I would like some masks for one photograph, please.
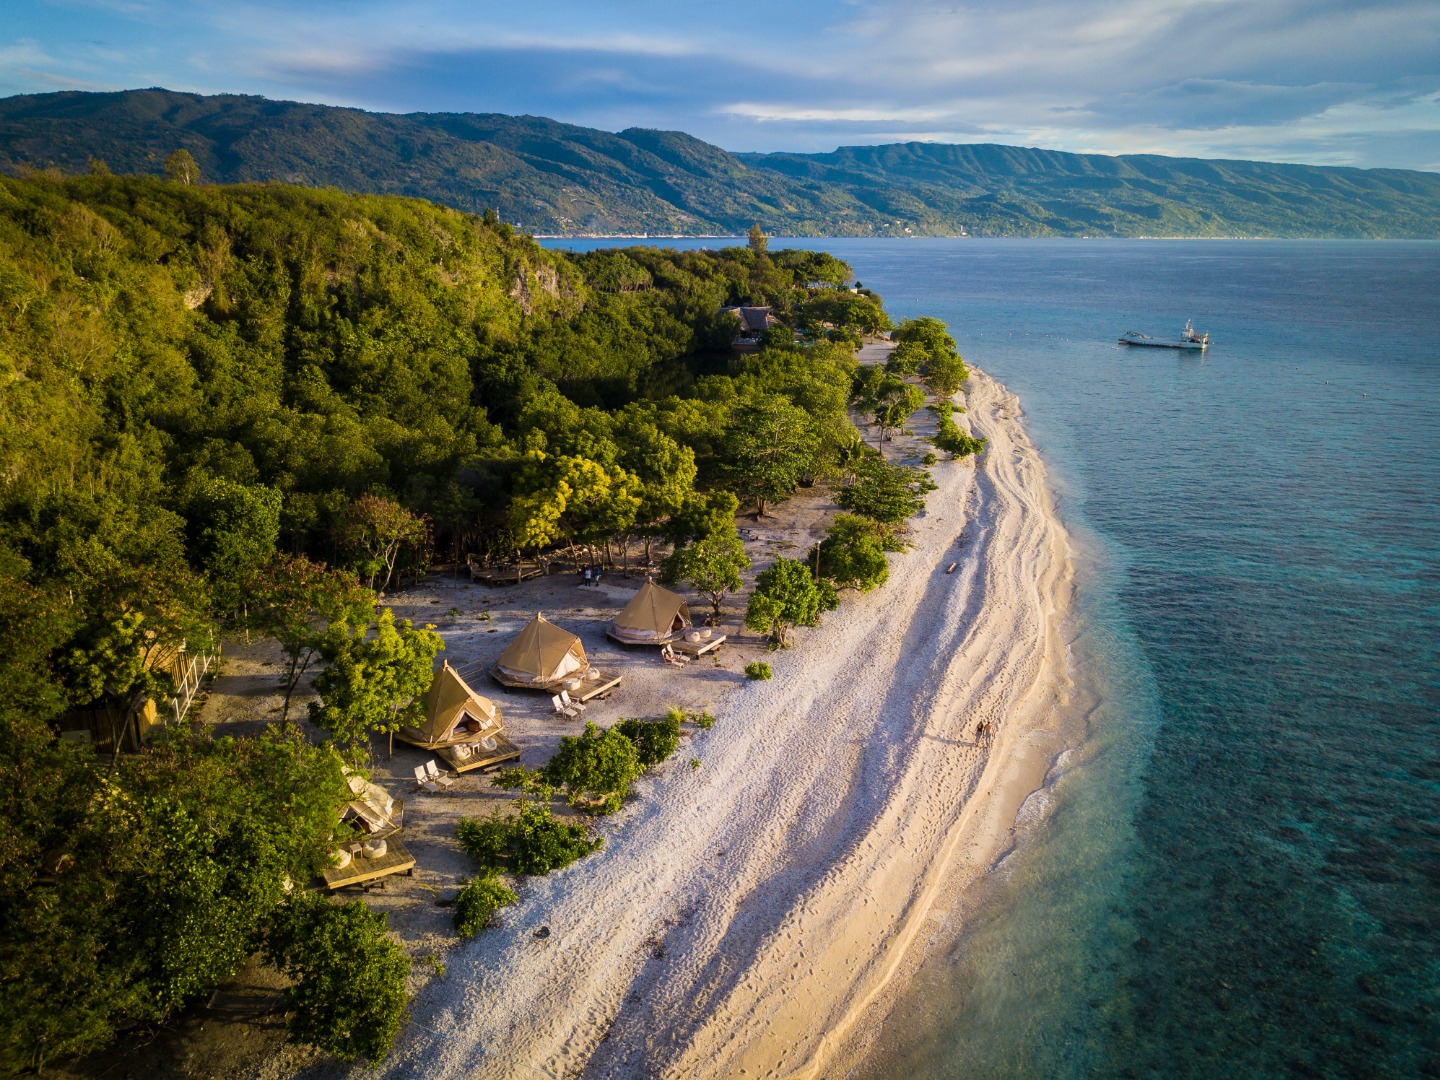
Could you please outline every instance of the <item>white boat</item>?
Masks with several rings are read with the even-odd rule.
[[[1179,339],[1169,339],[1153,337],[1133,331],[1126,332],[1118,341],[1122,344],[1179,349],[1193,349],[1204,350],[1210,342],[1208,333],[1199,333],[1194,330],[1191,323],[1188,319]]]

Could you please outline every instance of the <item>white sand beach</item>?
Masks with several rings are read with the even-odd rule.
[[[1042,464],[1020,424],[1018,399],[981,372],[973,372],[958,421],[990,441],[977,463],[941,463],[925,515],[911,523],[912,550],[892,557],[891,582],[870,595],[852,596],[817,629],[799,632],[799,647],[771,655],[774,681],[738,684],[713,706],[718,722],[638,787],[638,797],[602,825],[606,847],[564,871],[524,882],[520,904],[505,910],[500,924],[447,953],[445,976],[429,980],[411,1007],[412,1020],[381,1072],[387,1076],[769,1077],[823,1075],[862,1044],[897,977],[916,963],[940,897],[968,874],[982,873],[1006,847],[1017,806],[1041,781],[1053,753],[1055,713],[1066,692],[1064,617],[1071,588],[1067,537],[1054,512]],[[976,746],[975,725],[987,719],[998,729],[993,747]]]

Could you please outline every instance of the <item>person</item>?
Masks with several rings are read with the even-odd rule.
[[[590,568],[586,567],[583,572],[583,584],[587,585],[591,584],[592,578],[592,572]]]
[[[601,584],[601,570],[597,567],[594,573],[593,580],[593,585],[597,587]]]
[[[977,723],[975,734],[975,740],[976,745],[980,745],[985,732],[985,723],[981,721]]]

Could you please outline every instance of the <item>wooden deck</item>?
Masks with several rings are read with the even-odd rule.
[[[518,572],[515,567],[470,568],[472,581],[492,587],[499,587],[516,584],[546,574],[545,566],[533,564],[524,564]]]
[[[700,642],[692,642],[682,639],[676,640],[670,643],[674,650],[695,657],[704,655],[714,650],[727,641],[727,635],[720,634]]]
[[[582,703],[607,695],[622,681],[622,676],[602,671],[599,680],[588,680],[584,682],[579,690],[570,693],[572,700]]]
[[[487,750],[478,743],[468,743],[473,749],[471,756],[463,759],[455,755],[454,744],[428,748],[449,765],[452,770],[459,774],[520,757],[521,749],[501,734],[495,734],[496,749],[492,751]]]
[[[387,839],[387,853],[375,860],[356,856],[349,865],[343,868],[324,870],[323,877],[327,887],[332,891],[351,886],[366,884],[394,874],[411,872],[416,865],[416,861],[396,836]]]
[[[544,683],[528,682],[515,679],[505,673],[496,665],[489,669],[490,676],[501,685],[512,688],[538,691],[550,695],[558,693],[572,676]],[[578,690],[569,691],[572,699],[583,703],[612,691],[621,681],[622,676],[607,672],[601,672],[599,680],[584,680]]]

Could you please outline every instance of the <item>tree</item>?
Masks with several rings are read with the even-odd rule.
[[[455,899],[454,924],[460,936],[468,938],[489,925],[495,912],[501,908],[515,903],[518,898],[514,892],[497,880],[493,871],[483,876],[463,884]]]
[[[620,453],[619,464],[639,481],[639,503],[634,516],[634,527],[645,536],[647,561],[651,552],[650,544],[666,522],[685,507],[686,501],[692,494],[697,471],[694,451],[662,432],[654,423],[631,414],[622,419],[615,431]]]
[[[590,838],[586,824],[556,821],[546,805],[536,803],[522,797],[517,800],[518,814],[512,818],[497,810],[484,818],[461,818],[457,825],[457,837],[462,848],[480,867],[502,869],[518,874],[543,875],[554,869],[561,869],[602,846],[603,837]]]
[[[262,569],[274,556],[279,535],[282,498],[280,491],[265,485],[244,485],[222,478],[212,478],[201,487],[190,513],[191,528],[199,527],[193,546],[196,562],[209,576],[218,611],[233,615],[239,612],[241,624],[249,631],[248,608]]]
[[[918,374],[929,356],[922,347],[913,342],[903,342],[894,349],[887,358],[883,370],[887,373],[903,376],[912,376]]]
[[[836,500],[842,508],[893,529],[924,508],[925,495],[935,487],[927,471],[915,467],[891,464],[877,454],[865,460],[858,469],[855,481],[841,489]]]
[[[811,457],[812,426],[809,415],[779,395],[764,395],[735,411],[723,441],[722,466],[727,482],[743,500],[753,503],[757,508],[757,516],[764,517],[768,504],[786,501],[791,496]]]
[[[714,533],[733,529],[739,500],[731,491],[717,490],[702,494],[688,493],[681,507],[665,524],[661,534],[667,541],[677,547],[706,537]]]
[[[758,576],[746,615],[745,625],[751,631],[767,633],[776,646],[789,648],[789,629],[794,626],[817,626],[821,612],[835,607],[833,588],[828,590],[814,581],[809,569],[800,561],[782,557]]]
[[[330,569],[303,556],[279,556],[261,571],[256,588],[256,624],[260,631],[278,641],[284,653],[282,723],[287,723],[294,691],[321,650],[330,624],[368,625],[374,612],[376,594],[362,587],[352,572]]]
[[[279,912],[265,945],[266,959],[291,978],[289,1030],[294,1041],[314,1045],[348,1063],[361,1058],[374,1066],[386,1056],[400,1031],[407,999],[405,984],[410,964],[399,943],[388,936],[386,914],[373,912],[360,900],[338,906],[318,893],[297,890]]]
[[[634,745],[641,765],[646,768],[660,764],[678,748],[681,724],[684,714],[677,708],[672,708],[665,717],[655,721],[621,718],[612,729],[629,739]]]
[[[923,317],[904,320],[894,334],[900,344],[893,355],[898,356],[903,350],[907,357],[919,357],[924,373],[924,380],[931,391],[944,397],[953,395],[968,376],[968,372],[944,323],[938,319]]]
[[[643,502],[637,493],[643,487],[637,477],[618,465],[606,465],[591,459],[574,456],[549,457],[542,451],[531,451],[517,486],[520,490],[512,504],[510,519],[517,550],[526,546],[543,547],[562,539],[593,545],[631,527]]]
[[[857,404],[879,429],[881,443],[886,442],[888,432],[903,428],[905,421],[924,404],[924,393],[898,375],[871,367],[861,371],[856,380],[854,395]]]
[[[545,780],[557,787],[565,788],[571,805],[591,807],[602,813],[611,813],[619,809],[634,780],[645,771],[634,744],[618,730],[600,728],[588,721],[581,736],[562,736],[558,750],[540,771]]]
[[[751,252],[758,256],[766,253],[768,245],[768,239],[760,226],[757,222],[751,226],[748,232],[747,246]]]
[[[865,593],[885,583],[888,578],[888,563],[885,557],[884,539],[875,523],[854,515],[841,513],[837,516],[816,551],[817,575],[829,579],[838,588],[854,588]]]
[[[368,495],[355,500],[347,511],[342,528],[342,539],[346,546],[362,557],[358,566],[370,588],[375,589],[379,578],[378,592],[383,595],[391,580],[395,566],[405,544],[420,545],[427,539],[427,523],[424,518],[411,512],[394,500],[379,496]]]
[[[393,753],[393,735],[406,721],[416,719],[423,708],[422,698],[432,682],[434,657],[444,644],[430,625],[416,630],[408,620],[395,620],[392,610],[385,608],[376,620],[373,638],[365,622],[354,628],[343,621],[330,624],[320,648],[328,666],[314,681],[321,701],[309,704],[311,720],[330,734],[331,740],[353,749],[367,744],[376,731],[390,734]]]
[[[180,148],[168,155],[165,162],[165,171],[168,179],[188,185],[197,184],[200,178],[200,171],[198,165],[193,157],[187,150]]]
[[[750,567],[751,563],[732,521],[727,521],[725,527],[675,550],[661,563],[661,579],[667,585],[688,584],[712,603],[714,622],[719,621],[725,596],[740,590],[743,585],[742,572]]]

